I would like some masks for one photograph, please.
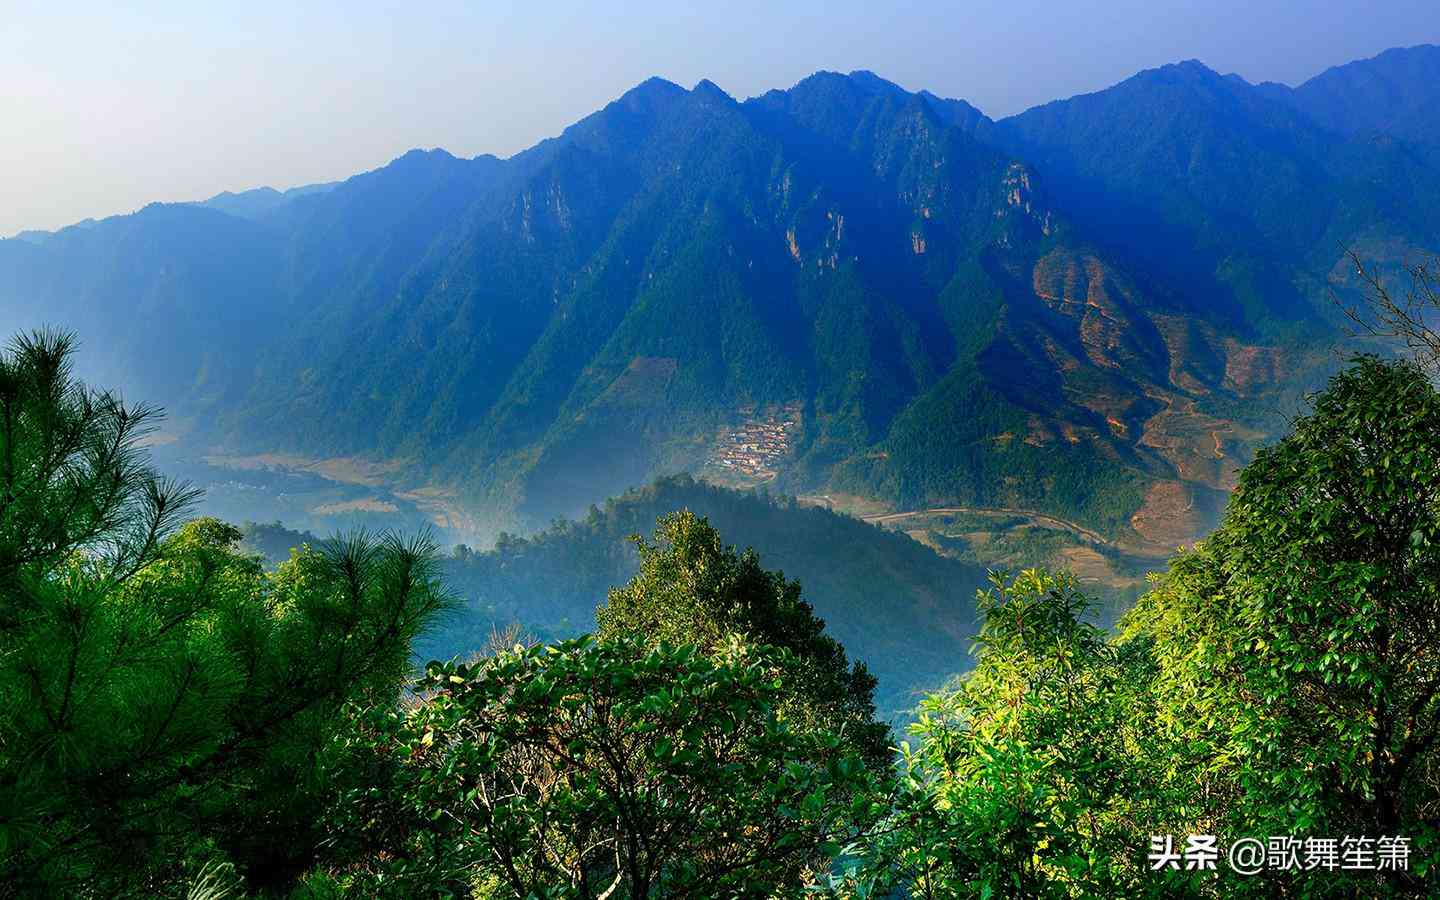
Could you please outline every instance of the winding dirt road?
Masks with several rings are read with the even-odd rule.
[[[1045,525],[1069,531],[1097,544],[1108,545],[1110,542],[1097,532],[1072,522],[1048,514],[1027,510],[992,507],[942,507],[937,508],[860,516],[865,521],[876,525],[890,524],[908,519],[934,515],[974,514],[1019,516],[1029,519],[1032,523]]]

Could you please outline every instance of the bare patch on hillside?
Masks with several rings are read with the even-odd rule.
[[[356,457],[341,457],[317,459],[287,454],[261,454],[246,456],[211,454],[201,458],[209,465],[243,471],[282,471],[309,472],[338,483],[370,487],[382,487],[406,466],[402,461],[377,462]]]
[[[1142,580],[1124,577],[1117,573],[1109,558],[1091,547],[1074,546],[1065,548],[1059,551],[1058,567],[1070,571],[1081,581],[1101,584],[1112,587],[1128,587]]]
[[[1217,337],[1212,326],[1189,317],[1155,314],[1150,314],[1150,318],[1164,342],[1169,359],[1168,378],[1173,385],[1192,394],[1206,394],[1223,381],[1225,361],[1217,346]]]
[[[1172,549],[1195,540],[1208,524],[1205,516],[1198,506],[1191,487],[1177,481],[1164,481],[1152,485],[1147,492],[1140,509],[1131,516],[1131,526],[1145,541],[1154,546]]]
[[[1242,394],[1274,384],[1286,377],[1279,353],[1275,348],[1241,344],[1233,340],[1225,340],[1225,387]]]
[[[1031,277],[1032,291],[1051,309],[1075,322],[1075,335],[1091,364],[1103,369],[1123,370],[1132,375],[1157,371],[1160,365],[1158,336],[1151,321],[1137,311],[1135,288],[1097,256],[1059,247],[1036,262]]]
[[[912,529],[904,532],[907,536],[937,552],[943,552],[943,549],[931,533],[931,532],[925,529]]]
[[[399,507],[395,504],[377,497],[368,497],[349,501],[326,504],[313,508],[311,512],[318,515],[336,515],[359,512],[366,513],[395,513],[399,511]]]
[[[1254,440],[1263,436],[1260,432],[1199,412],[1194,400],[1168,393],[1162,397],[1166,407],[1146,421],[1138,444],[1152,449],[1173,467],[1180,480],[1198,482],[1227,491],[1233,489],[1242,460],[1238,456],[1239,442]]]
[[[839,492],[821,494],[803,495],[796,498],[799,504],[807,506],[820,506],[835,512],[862,518],[891,512],[892,507],[882,501],[873,498]]]

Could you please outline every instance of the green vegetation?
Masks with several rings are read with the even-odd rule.
[[[656,530],[657,544],[637,541],[641,556],[640,571],[628,585],[611,590],[607,603],[596,612],[596,636],[603,640],[640,639],[649,646],[690,642],[704,648],[717,647],[730,635],[739,634],[749,641],[790,651],[796,660],[788,675],[796,693],[795,702],[785,708],[787,719],[804,727],[832,729],[846,735],[847,744],[872,765],[882,769],[890,755],[889,728],[874,721],[873,693],[877,682],[862,663],[849,664],[843,647],[824,632],[825,624],[814,617],[811,605],[801,598],[801,584],[763,569],[753,549],[741,555],[723,545],[718,531],[689,511],[662,518]]]
[[[1161,761],[1147,735],[1144,654],[1111,645],[1103,631],[1083,620],[1092,612],[1072,580],[1029,569],[1008,582],[1000,579],[981,597],[985,621],[977,641],[977,665],[955,691],[928,698],[913,732],[917,746],[902,745],[901,786],[890,823],[862,842],[858,857],[831,884],[843,896],[885,896],[898,885],[917,897],[1132,896],[1155,884],[1139,865],[1147,824],[1156,821],[1150,769]]]
[[[930,698],[902,759],[902,787],[890,824],[862,842],[832,886],[848,896],[875,896],[899,884],[913,896],[1433,896],[1440,883],[1439,783],[1440,673],[1432,636],[1440,625],[1440,573],[1435,546],[1440,520],[1440,396],[1415,365],[1361,358],[1316,398],[1312,413],[1246,469],[1221,529],[1202,545],[1178,558],[1111,637],[1085,622],[1092,606],[1070,579],[1033,571],[997,583],[983,599],[976,668],[951,692]],[[1307,872],[1270,869],[1252,877],[1189,868],[1150,870],[1143,855],[1154,835],[1171,836],[1182,850],[1187,835],[1218,835],[1223,846],[1241,838],[1405,836],[1410,846],[1407,872],[1350,871],[1320,863]]]
[[[150,896],[174,893],[174,881],[216,859],[232,866],[257,890],[286,885],[318,860],[325,810],[345,786],[349,755],[336,738],[350,728],[352,706],[392,702],[407,671],[409,641],[448,601],[434,578],[433,549],[424,543],[356,538],[296,556],[272,575],[235,549],[240,532],[211,519],[181,523],[195,495],[151,472],[138,448],[154,414],[79,385],[69,376],[70,341],[62,336],[40,335],[17,340],[0,358],[0,894],[24,896]]]
[[[1440,668],[1433,635],[1440,624],[1440,502],[1440,396],[1416,367],[1364,358],[1336,378],[1291,436],[1261,453],[1245,471],[1222,529],[1201,547],[1174,560],[1170,572],[1128,617],[1126,640],[1153,643],[1157,690],[1177,699],[1162,724],[1207,722],[1208,728],[1189,728],[1184,749],[1193,757],[1227,760],[1222,782],[1195,808],[1198,816],[1234,830],[1258,832],[1283,826],[1347,833],[1408,833],[1436,859],[1436,766],[1440,761]]]
[[[592,634],[543,644],[496,640],[464,662],[430,662],[417,680],[408,665],[414,640],[451,605],[432,546],[360,536],[299,548],[268,573],[234,528],[208,518],[181,523],[193,493],[154,474],[138,446],[152,414],[81,386],[68,374],[69,340],[44,334],[14,341],[0,368],[0,896],[330,898],[334,896],[524,898],[793,897],[1434,896],[1440,885],[1440,672],[1440,395],[1416,365],[1361,356],[1314,399],[1311,413],[1246,468],[1220,530],[1177,558],[1112,634],[1073,577],[1029,569],[980,590],[973,670],[927,699],[897,757],[888,753],[866,666],[852,663],[790,579],[724,544],[713,524],[689,511],[661,517],[653,541],[639,541],[639,569],[598,608]],[[861,522],[678,481],[647,490],[708,491],[760,522],[814,520],[844,536]],[[1294,870],[1277,861],[1253,877],[1231,872],[1224,851],[1238,839],[1294,838]],[[583,526],[564,523],[532,542],[507,538],[492,555],[459,550],[445,565],[502,564],[549,543],[574,549]],[[1304,838],[1373,837],[1361,866],[1337,844],[1334,864]],[[1184,865],[1188,835],[1217,835],[1215,869]],[[275,526],[251,527],[251,541],[273,555],[289,535]],[[642,511],[636,502],[593,511],[589,528]],[[1151,865],[1155,836],[1174,840],[1178,866]]]
[[[951,505],[1006,507],[1039,510],[1087,524],[1107,534],[1119,533],[1142,502],[1146,480],[1142,474],[1126,466],[1100,463],[1092,458],[1093,446],[1036,447],[1019,440],[996,441],[1001,434],[1026,434],[1029,414],[1012,403],[977,370],[959,364],[943,381],[897,416],[883,444],[884,453],[848,462],[838,469],[834,481],[842,491],[885,497],[904,510]]]
[[[938,527],[938,541],[947,554],[977,564],[989,563],[996,568],[1028,568],[1017,563],[1026,560],[1052,560],[1062,549],[1092,545],[1066,530],[1032,524],[1023,517],[1008,516],[999,518],[964,514],[947,517]]]
[[[596,643],[584,638],[548,647],[503,651],[472,666],[432,665],[419,686],[429,699],[413,713],[385,722],[375,740],[403,761],[387,790],[365,789],[350,812],[356,822],[380,823],[389,853],[340,883],[362,894],[413,897],[444,891],[492,896],[640,897],[795,896],[840,846],[880,813],[874,778],[835,728],[794,728],[783,713],[797,661],[786,652],[748,646],[733,636],[708,655],[663,642],[650,649],[625,639]]]

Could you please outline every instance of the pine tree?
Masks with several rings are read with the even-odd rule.
[[[313,863],[318,838],[313,816],[344,782],[346,762],[335,738],[355,701],[392,702],[408,667],[409,641],[448,601],[434,578],[434,549],[429,541],[359,536],[298,554],[273,574],[237,550],[240,531],[209,518],[185,523],[199,494],[154,472],[143,447],[158,411],[85,386],[71,372],[73,340],[68,334],[39,333],[15,339],[0,356],[0,896],[163,896],[181,891],[185,875],[217,860],[233,862],[252,888],[282,885]]]

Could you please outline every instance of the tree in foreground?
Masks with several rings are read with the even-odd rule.
[[[611,590],[607,603],[597,610],[597,637],[634,639],[655,647],[662,642],[720,649],[732,634],[742,634],[749,642],[790,650],[796,664],[789,676],[790,697],[784,702],[784,712],[793,727],[837,731],[877,771],[888,767],[894,756],[889,726],[876,721],[873,694],[876,682],[863,663],[849,664],[844,648],[824,631],[824,625],[801,595],[801,584],[762,567],[755,552],[736,553],[705,519],[685,510],[660,519],[652,542],[634,537],[640,556],[640,571],[630,583]]]
[[[389,833],[390,848],[347,882],[353,890],[411,897],[421,890],[494,897],[666,898],[795,895],[880,808],[873,776],[836,732],[791,728],[780,713],[795,660],[790,653],[729,640],[709,654],[663,642],[651,649],[631,640],[600,642],[585,638],[557,645],[505,651],[471,665],[432,664],[420,687],[429,698],[410,713],[376,723],[375,739],[398,765],[386,786],[359,792],[347,806],[357,819]]]
[[[1008,580],[998,575],[978,599],[984,621],[976,643],[976,665],[953,689],[928,697],[912,730],[916,745],[902,744],[901,786],[889,818],[861,843],[855,856],[830,881],[836,894],[857,897],[904,895],[923,898],[1135,895],[1144,875],[1135,860],[1134,822],[1148,812],[1148,777],[1134,761],[1154,749],[1145,721],[1144,661],[1110,642],[1105,632],[1086,621],[1096,610],[1071,577],[1029,569]]]
[[[901,796],[887,823],[862,842],[835,884],[836,893],[869,897],[894,887],[919,897],[1063,896],[1435,896],[1440,885],[1440,488],[1440,396],[1417,365],[1362,357],[1333,380],[1290,434],[1246,466],[1219,531],[1177,558],[1110,639],[1085,623],[1087,605],[1066,579],[1029,572],[981,597],[984,616],[976,667],[955,690],[930,699],[905,758]],[[1222,849],[1243,837],[1263,842],[1267,870],[1247,878],[1218,858],[1215,869],[1150,870],[1150,837],[1168,835],[1181,848],[1190,835],[1215,835]],[[1305,846],[1305,838],[1335,841],[1332,860]],[[1396,837],[1409,841],[1408,859],[1398,864]]]
[[[319,813],[344,781],[344,747],[335,737],[347,728],[347,703],[392,703],[407,667],[409,640],[447,601],[433,578],[432,548],[424,541],[354,539],[297,556],[273,576],[236,550],[239,532],[211,519],[182,524],[196,493],[161,478],[148,466],[141,446],[155,413],[82,386],[70,373],[71,340],[60,334],[17,338],[0,357],[0,893],[30,896],[164,896],[181,891],[186,873],[216,859],[234,864],[252,889],[282,887],[315,860]]]
[[[1182,556],[1124,623],[1128,638],[1149,643],[1158,668],[1154,693],[1168,701],[1159,711],[1194,787],[1189,808],[1174,811],[1177,826],[1235,835],[1405,836],[1411,840],[1410,874],[1313,876],[1307,882],[1314,893],[1432,892],[1440,859],[1440,501],[1440,396],[1415,364],[1361,357],[1315,399],[1313,413],[1297,422],[1291,435],[1261,453],[1243,472],[1221,529],[1201,546]]]

